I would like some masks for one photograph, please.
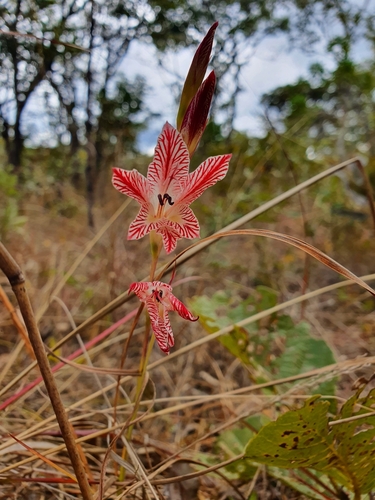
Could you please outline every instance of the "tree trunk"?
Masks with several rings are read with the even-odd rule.
[[[96,154],[95,143],[93,139],[91,133],[88,137],[87,150],[87,160],[85,172],[86,186],[87,205],[87,209],[88,223],[89,227],[94,228],[94,217],[93,212],[95,193],[96,162]]]
[[[14,128],[14,138],[9,142],[8,159],[9,163],[13,166],[13,173],[17,175],[20,180],[21,172],[21,160],[24,143],[24,140],[21,134],[20,129],[20,125],[19,121],[17,121]]]

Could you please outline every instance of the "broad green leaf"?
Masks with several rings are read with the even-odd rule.
[[[189,301],[189,306],[193,313],[199,316],[199,321],[208,333],[212,333],[224,327],[237,322],[250,314],[248,308],[248,302],[242,302],[234,308],[230,309],[230,297],[224,292],[217,292],[210,298],[206,296],[195,297]],[[236,357],[240,359],[245,364],[251,364],[247,347],[249,343],[249,333],[243,328],[237,327],[229,334],[223,335],[217,340],[225,347]]]
[[[288,412],[279,417],[277,421],[271,423],[262,428],[258,434],[248,443],[245,453],[246,457],[258,462],[280,467],[290,468],[307,467],[317,468],[323,470],[328,467],[332,456],[331,447],[333,438],[329,434],[327,413],[329,402],[316,401],[319,395],[307,401],[304,407],[298,410]]]
[[[373,459],[375,455],[375,417],[370,417],[359,420],[356,420],[333,426],[333,432],[337,446],[337,452],[345,460],[347,469],[349,470],[362,493],[368,493],[375,485],[375,463]],[[341,411],[339,418],[346,418],[367,413],[375,408],[375,390],[373,389],[365,398],[359,398],[360,390],[346,402]]]
[[[282,378],[295,375],[299,373],[331,364],[335,362],[332,352],[323,340],[313,339],[309,334],[309,325],[303,322],[296,325],[288,315],[283,315],[270,321],[268,331],[263,327],[260,335],[257,322],[246,328],[236,326],[230,334],[223,335],[217,340],[245,364],[254,366],[259,369],[254,375],[259,383],[274,377]],[[258,286],[254,295],[238,303],[238,298],[225,291],[216,292],[212,297],[203,296],[195,297],[188,303],[193,313],[200,317],[200,321],[208,333],[212,333],[224,327],[238,322],[258,312],[274,306],[277,302],[277,294],[272,290],[263,286]],[[327,395],[334,395],[335,385],[335,380],[330,380],[319,385],[316,392]],[[273,359],[269,354],[280,349],[279,339],[285,337],[283,352]]]
[[[214,452],[223,459],[228,458],[241,453],[249,439],[255,435],[254,431],[260,429],[264,421],[269,422],[269,419],[263,415],[261,416],[257,415],[247,418],[246,422],[255,430],[253,431],[248,427],[227,430],[221,433],[215,444]],[[296,471],[292,478],[288,470],[273,467],[269,467],[266,472],[270,476],[280,480],[291,488],[299,492],[309,498],[316,500],[322,500],[323,497],[310,488],[308,484],[311,481],[312,486],[316,488],[316,482],[309,479],[306,475],[302,475],[300,482],[299,479],[299,472]],[[250,459],[242,459],[234,462],[222,469],[222,473],[230,480],[236,480],[251,481],[258,467]],[[217,462],[211,460],[210,466]],[[324,476],[319,479],[324,481]]]
[[[274,365],[277,369],[278,377],[283,378],[291,376],[317,368],[323,367],[335,363],[335,360],[331,350],[324,341],[312,338],[309,333],[310,327],[306,322],[302,322],[296,325],[291,324],[284,319],[278,323],[284,327],[289,323],[288,328],[279,329],[277,332],[279,336],[285,337],[285,347],[284,351],[276,360]],[[326,395],[333,395],[335,391],[335,380],[330,380],[319,385],[314,392]]]
[[[257,435],[248,442],[245,452],[245,457],[256,462],[287,469],[304,468],[309,468],[325,472],[339,484],[352,490],[357,494],[365,494],[375,487],[375,463],[373,459],[375,452],[375,417],[368,417],[361,420],[340,423],[330,427],[328,415],[329,402],[317,401],[318,395],[308,400],[301,409],[289,411],[281,416],[275,421],[263,427]],[[372,390],[366,398],[359,398],[360,390],[343,405],[337,420],[364,414],[375,407],[375,390]]]

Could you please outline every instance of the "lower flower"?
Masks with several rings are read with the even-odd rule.
[[[161,350],[167,354],[170,352],[170,348],[174,346],[174,338],[173,333],[168,315],[168,311],[176,311],[181,317],[190,321],[197,321],[199,317],[196,317],[187,309],[185,305],[172,294],[172,286],[158,281],[151,282],[135,282],[130,285],[129,292],[134,292],[141,301],[145,303],[149,314],[153,331],[157,342]]]

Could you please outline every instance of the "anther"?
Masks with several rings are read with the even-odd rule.
[[[172,205],[175,203],[172,201],[172,197],[166,193],[165,195],[164,193],[163,201],[164,199],[168,201],[169,205],[173,206]]]

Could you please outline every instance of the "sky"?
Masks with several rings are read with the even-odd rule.
[[[300,50],[291,50],[286,39],[282,35],[265,38],[259,45],[249,61],[241,70],[240,84],[243,89],[238,98],[237,113],[234,125],[237,130],[246,132],[253,136],[261,136],[263,132],[262,111],[259,103],[261,95],[280,86],[295,82],[301,77],[307,77],[309,67],[312,63],[319,62],[328,69],[333,69],[334,63],[332,56],[328,55],[322,46],[317,46],[313,54],[308,55]],[[182,82],[186,75],[195,49],[184,49],[176,53],[170,53],[165,56],[162,68],[158,63],[154,46],[138,42],[133,43],[127,56],[120,69],[126,77],[132,79],[136,74],[144,76],[149,86],[146,97],[147,108],[160,115],[149,123],[147,130],[140,135],[139,146],[143,152],[151,152],[164,122],[175,123],[177,108],[175,97],[171,91],[171,83],[175,82],[177,74]],[[362,61],[371,56],[370,48],[363,42],[354,49],[354,60]]]
[[[328,69],[333,69],[334,65],[333,56],[326,53],[324,40],[314,46],[314,53],[308,54],[300,49],[292,49],[285,35],[280,34],[264,38],[256,48],[249,60],[242,68],[240,76],[240,84],[243,90],[238,97],[236,118],[234,124],[235,128],[252,136],[261,136],[264,132],[260,96],[280,86],[296,82],[301,77],[307,77],[310,64],[318,62]],[[173,91],[177,79],[182,85],[196,48],[182,49],[177,52],[170,51],[163,55],[163,65],[159,64],[157,52],[153,44],[134,40],[119,70],[129,81],[138,75],[143,76],[147,83],[145,107],[157,116],[149,121],[138,139],[138,147],[141,152],[152,154],[157,138],[166,120],[174,126],[177,111],[176,96]],[[44,105],[44,90],[42,83],[33,97],[27,104],[26,130],[31,126],[33,139],[27,145],[52,144],[47,115],[41,115],[40,110]],[[359,62],[371,57],[370,47],[363,40],[354,49],[352,56]]]

